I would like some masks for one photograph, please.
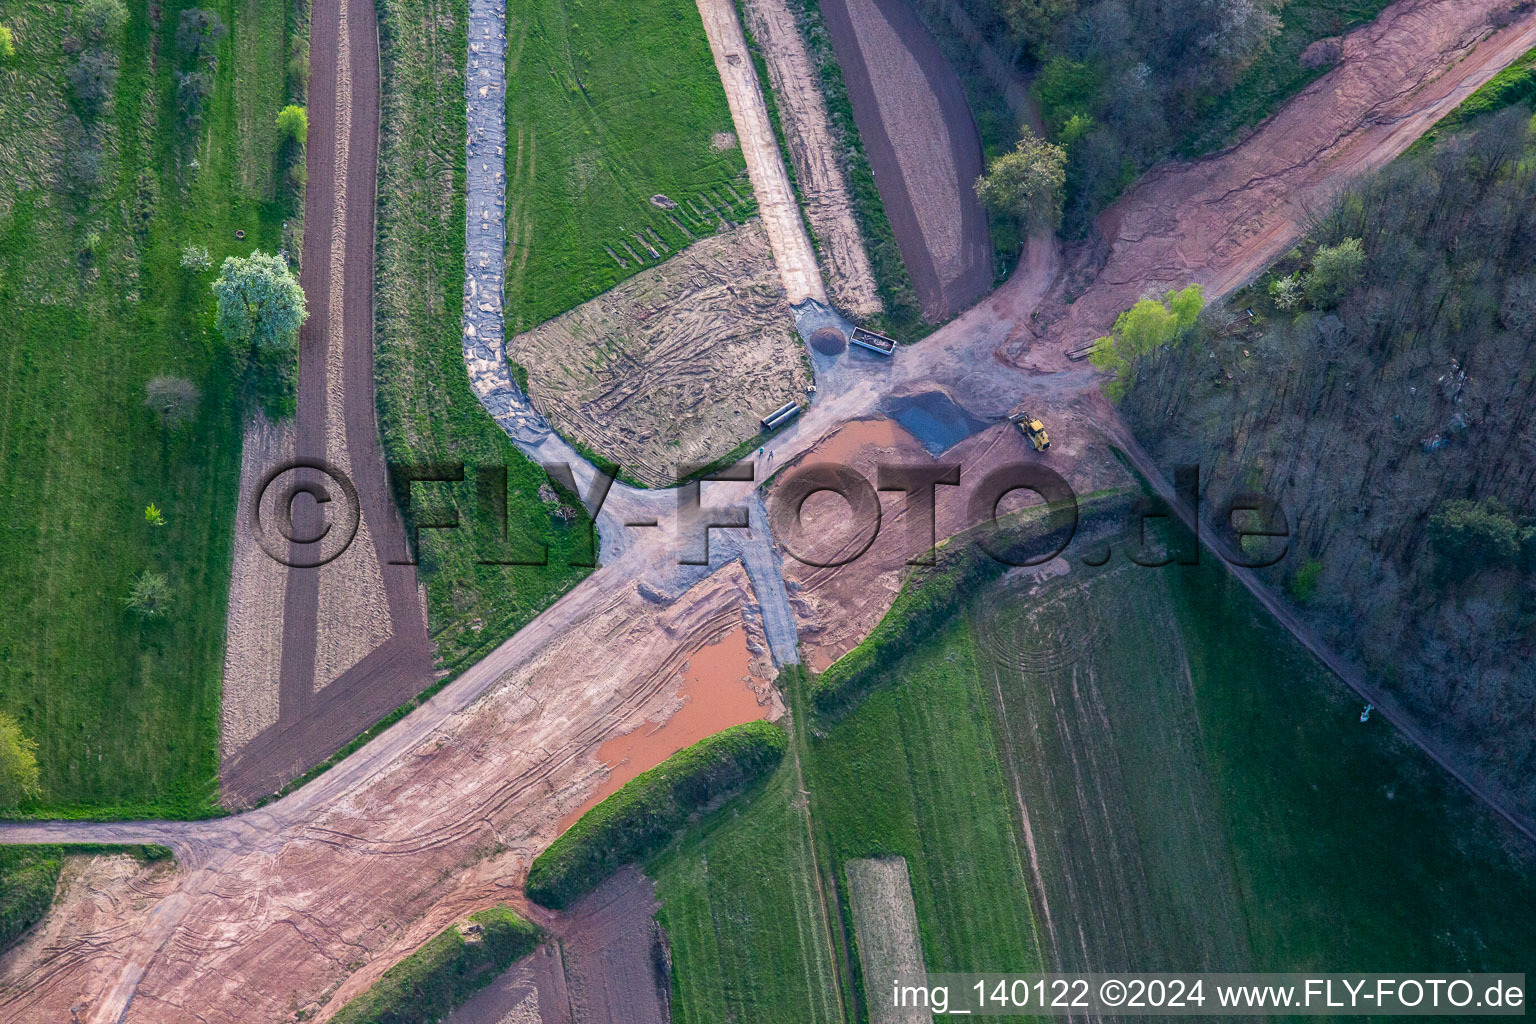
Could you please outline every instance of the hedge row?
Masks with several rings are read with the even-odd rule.
[[[7,949],[46,914],[51,906],[66,855],[128,854],[145,863],[169,859],[174,855],[168,847],[155,845],[70,844],[66,845],[30,845],[0,846],[0,951]]]
[[[809,691],[814,709],[823,716],[837,716],[852,708],[881,683],[893,665],[957,614],[982,586],[1003,576],[1012,566],[991,556],[977,541],[979,531],[967,531],[940,544],[933,552],[936,565],[914,567],[892,606],[867,638],[812,680]],[[1131,510],[1135,496],[1130,492],[1104,492],[1080,499],[1075,533],[1077,537]],[[1049,516],[1049,507],[1035,506],[1000,521],[1006,527]],[[1066,525],[1056,525],[1041,537],[1032,538],[1031,551],[1039,545],[1063,543],[1069,539]]]
[[[624,864],[641,861],[660,850],[696,813],[712,802],[739,793],[778,765],[787,747],[786,734],[779,728],[763,720],[729,728],[681,751],[630,781],[584,815],[532,863],[527,882],[527,896],[542,905],[561,910],[595,887]]]
[[[63,847],[49,846],[0,846],[0,949],[6,949],[38,921],[48,910],[53,900],[63,861]]]
[[[541,929],[508,906],[500,905],[471,915],[469,927],[452,926],[389,970],[367,991],[350,1001],[332,1019],[333,1024],[434,1024],[515,962],[530,953],[544,937]]]

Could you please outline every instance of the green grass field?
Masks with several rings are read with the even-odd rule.
[[[464,276],[465,156],[463,145],[442,140],[464,138],[466,113],[461,86],[466,49],[467,4],[462,0],[388,0],[380,6],[384,88],[378,221],[377,377],[380,420],[388,460],[403,463],[463,462],[469,466],[507,466],[509,537],[544,536],[549,544],[549,565],[521,567],[478,564],[498,552],[475,519],[475,471],[462,484],[420,484],[413,488],[412,513],[426,520],[457,512],[463,527],[455,531],[422,530],[421,576],[428,589],[429,625],[441,664],[448,669],[460,668],[516,631],[590,571],[569,562],[592,559],[584,510],[568,498],[581,517],[567,526],[538,495],[548,476],[519,452],[478,401],[469,385],[461,347]]]
[[[849,858],[887,854],[907,857],[927,964],[939,971],[1064,970],[1519,971],[1536,953],[1529,922],[1536,907],[1536,855],[1381,719],[1358,723],[1359,702],[1216,565],[1155,570],[1128,565],[1121,553],[1102,571],[1078,566],[1034,595],[997,583],[889,669],[889,683],[799,749],[808,795],[787,762],[775,783],[747,805],[730,807],[652,867],[673,947],[678,1020],[758,1019],[782,1001],[795,1020],[837,1020],[825,982],[810,989],[825,1001],[809,1004],[805,981],[836,967],[841,992],[859,985],[841,867]],[[830,944],[811,928],[822,899],[838,905]]]
[[[734,129],[696,6],[689,0],[660,0],[642,5],[614,0],[514,0],[508,5],[507,96],[508,260],[506,296],[508,332],[529,328],[590,298],[656,262],[644,246],[651,244],[662,258],[715,231],[721,217],[738,223],[756,210],[739,148],[715,149],[714,136]],[[669,212],[650,203],[651,195],[663,194],[680,205]],[[622,268],[608,248],[628,265]]]
[[[97,120],[100,175],[85,175],[92,147],[66,87],[64,42],[76,5],[30,1],[11,5],[3,18],[16,32],[18,56],[0,75],[0,307],[7,311],[0,347],[0,491],[7,500],[0,552],[8,583],[0,597],[0,708],[15,715],[38,744],[43,793],[28,814],[194,815],[210,811],[215,797],[222,644],[241,437],[234,373],[212,328],[211,274],[193,274],[178,267],[181,245],[205,244],[216,263],[230,253],[278,249],[288,202],[278,188],[278,156],[266,132],[249,141],[239,127],[265,125],[283,104],[284,5],[214,3],[232,33],[219,49],[219,71],[200,139],[182,129],[173,100],[174,37],[181,4],[161,6],[158,24],[135,4],[118,53],[119,75],[112,104]],[[145,381],[162,373],[189,377],[203,395],[196,421],[167,436],[143,404]],[[175,590],[168,620],[144,625],[123,606],[132,578],[145,568],[164,572]],[[142,511],[152,501],[163,510],[169,525],[149,527]],[[161,58],[153,71],[149,54],[157,41]]]
[[[667,932],[674,960],[673,1020],[681,1024],[735,1020],[782,1024],[819,1024],[843,1021],[825,908],[821,901],[806,802],[799,796],[795,765],[787,758],[775,776],[748,800],[737,800],[694,831],[683,843],[648,866],[664,908],[657,915]]]
[[[1101,571],[1077,566],[1038,599],[983,597],[973,613],[1008,756],[1037,840],[1043,885],[1068,967],[1104,969],[1388,970],[1516,970],[1536,952],[1528,921],[1536,902],[1532,855],[1459,787],[1380,719],[1361,725],[1358,699],[1292,639],[1217,565],[1149,571],[1117,560]]]

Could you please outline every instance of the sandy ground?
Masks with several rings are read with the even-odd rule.
[[[961,85],[933,39],[904,0],[828,0],[821,9],[847,84],[853,112],[885,209],[926,318],[937,323],[974,303],[992,285],[992,252],[986,216],[971,187],[983,170],[980,140]]]
[[[894,1007],[890,994],[897,976],[919,974],[926,970],[908,869],[904,857],[853,859],[844,864],[848,880],[848,897],[853,918],[871,1024],[924,1024],[933,1020],[932,1013],[921,1007]]]
[[[830,120],[816,70],[794,18],[784,0],[749,0],[744,6],[750,30],[766,64],[803,207],[812,233],[816,237],[833,304],[856,319],[880,313],[882,306],[832,134]]]
[[[637,540],[545,613],[405,719],[302,789],[251,814],[208,822],[12,823],[0,826],[3,841],[163,842],[177,849],[180,868],[140,894],[124,881],[105,885],[92,920],[48,919],[53,941],[5,955],[0,1020],[80,1020],[229,1021],[294,1019],[302,1009],[318,1020],[404,955],[470,910],[517,897],[528,859],[552,838],[563,812],[579,804],[606,771],[595,755],[603,742],[650,719],[700,637],[733,631],[752,603],[740,569],[670,587],[665,546]],[[774,438],[780,465],[852,415],[873,416],[897,387],[938,380],[975,415],[998,416],[1012,399],[1054,400],[1079,426],[1051,428],[1064,456],[1094,422],[1114,432],[1117,418],[1097,400],[1092,375],[1075,367],[1051,373],[997,363],[992,352],[1014,329],[1025,330],[1036,298],[1055,274],[1052,255],[1032,251],[1025,269],[987,301],[894,359],[854,364],[794,428]],[[1467,56],[1463,42],[1420,24],[1420,51],[1448,46],[1450,73],[1429,83],[1417,100],[1406,98],[1425,78],[1420,60],[1371,64],[1380,88],[1402,97],[1392,109],[1419,123],[1418,102],[1438,110],[1491,75],[1536,32],[1536,12]],[[1403,0],[1371,32],[1435,12],[1469,30],[1471,0]],[[1268,253],[1268,235],[1222,252],[1223,281],[1257,271]],[[1399,147],[1392,123],[1345,130],[1371,142],[1354,154],[1358,166],[1370,163],[1372,146]],[[326,24],[337,12],[317,4],[312,52],[326,53]],[[318,60],[310,124],[317,122],[326,61]],[[1158,210],[1184,209],[1185,198],[1146,192]],[[1273,180],[1306,183],[1314,171],[1304,164]],[[372,8],[354,10],[354,55],[370,34],[355,23]],[[1369,59],[1353,41],[1346,44],[1346,62]],[[1153,214],[1126,205],[1121,222]],[[1048,335],[1035,347],[1059,352],[1060,340]],[[1190,205],[1209,216],[1209,199]],[[1302,628],[1275,612],[1294,633]]]
[[[729,105],[758,206],[789,304],[798,304],[810,298],[824,303],[827,298],[811,242],[800,216],[799,206],[787,173],[733,0],[697,0],[697,4]]]
[[[284,598],[288,569],[265,552],[255,538],[255,502],[260,481],[267,470],[293,457],[292,423],[274,423],[258,412],[245,426],[227,618],[221,714],[221,747],[224,758],[245,747],[254,737],[277,722],[279,711],[279,692],[282,652]]]
[[[1524,16],[1488,40],[1490,14],[1511,4],[1484,0],[1406,0],[1343,38],[1343,63],[1303,91],[1237,147],[1202,161],[1158,167],[1100,216],[1097,227],[1107,249],[1101,264],[1066,277],[1057,295],[1043,308],[1037,330],[1070,349],[1103,333],[1117,315],[1144,295],[1196,281],[1213,294],[1236,288],[1291,246],[1344,182],[1388,163],[1494,73],[1536,44],[1536,23]],[[1055,345],[1039,346],[1024,333],[1015,337],[1009,357],[1045,369],[1061,365]]]
[[[754,219],[727,232],[702,239],[659,266],[643,271],[607,292],[509,341],[508,357],[528,370],[533,405],[563,434],[621,465],[626,475],[653,487],[676,481],[679,466],[707,464],[760,432],[760,419],[789,400],[804,401],[811,380],[763,225]]]

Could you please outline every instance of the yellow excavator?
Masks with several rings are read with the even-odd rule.
[[[1036,451],[1044,452],[1050,448],[1050,441],[1042,421],[1027,414],[1021,414],[1013,418],[1014,423]]]

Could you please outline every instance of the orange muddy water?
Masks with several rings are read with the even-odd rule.
[[[717,643],[704,647],[690,656],[679,695],[683,701],[681,708],[663,723],[648,722],[632,732],[608,740],[599,746],[598,758],[612,768],[608,776],[587,801],[560,822],[562,833],[580,816],[637,775],[656,766],[676,752],[726,728],[763,718],[767,712],[750,685],[752,672],[745,628],[740,626]]]

